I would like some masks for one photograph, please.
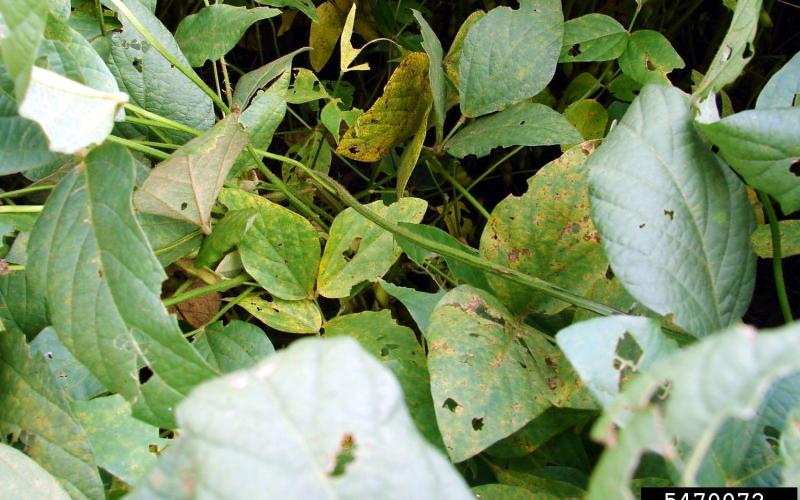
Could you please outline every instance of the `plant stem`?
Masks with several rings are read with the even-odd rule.
[[[139,143],[131,140],[112,135],[110,135],[106,138],[109,142],[113,142],[155,157],[161,159],[167,159],[170,155],[157,149]]]
[[[227,68],[227,64],[223,55],[220,59],[220,64],[222,71],[226,97],[229,106],[233,106],[233,94],[230,82],[230,80]]]
[[[163,300],[164,307],[170,307],[185,302],[217,292],[222,292],[241,285],[245,283],[249,280],[249,276],[243,274],[228,280],[224,280],[214,284],[194,289],[189,291]]]
[[[23,196],[31,193],[43,191],[51,190],[56,186],[52,185],[44,185],[40,186],[31,186],[12,191],[5,192],[0,194],[0,199],[5,198],[11,198]]]
[[[781,233],[775,210],[772,204],[770,197],[765,193],[759,191],[759,197],[766,212],[770,228],[773,252],[772,265],[777,297],[784,320],[787,324],[793,321],[791,310],[785,285],[782,262]]]
[[[191,135],[197,136],[201,134],[202,131],[161,116],[132,104],[125,104],[125,109],[141,116],[162,124],[163,127],[185,132]]]
[[[8,205],[6,206],[0,206],[0,214],[27,213],[38,213],[42,212],[44,205]]]
[[[486,208],[456,179],[450,175],[442,165],[436,160],[428,162],[433,164],[435,170],[441,175],[465,198],[470,202],[487,221],[490,217],[490,214]]]

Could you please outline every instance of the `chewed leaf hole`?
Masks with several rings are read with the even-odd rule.
[[[790,173],[791,173],[796,176],[800,177],[800,159],[796,159],[790,164],[789,169]]]
[[[352,434],[346,433],[342,438],[339,449],[335,457],[332,471],[330,472],[330,476],[336,477],[344,475],[349,464],[355,460],[356,444],[355,440]]]
[[[754,53],[753,46],[752,42],[748,42],[742,55],[743,58],[748,59],[752,57]]]
[[[476,417],[472,419],[472,427],[474,431],[479,431],[483,429],[484,425],[484,418],[482,417]]]
[[[630,333],[626,332],[622,338],[618,341],[615,351],[615,358],[613,361],[613,368],[619,372],[618,386],[621,390],[627,384],[629,380],[638,370],[638,366],[644,353],[637,341]]]
[[[456,413],[456,411],[461,405],[457,402],[451,398],[447,398],[444,402],[442,406],[444,408],[446,408],[452,412]]]
[[[187,209],[188,207],[188,203],[186,202],[182,202],[180,206],[181,211],[183,211]]]
[[[362,239],[361,237],[357,237],[352,240],[350,246],[346,250],[341,253],[346,262],[350,262],[353,258],[357,254],[360,247],[360,243]]]
[[[139,370],[138,375],[139,383],[142,384],[146,383],[151,377],[152,377],[153,373],[150,368],[145,366]]]
[[[400,346],[396,344],[385,344],[381,349],[380,353],[382,357],[388,356],[391,351],[399,348]]]
[[[579,56],[581,53],[580,44],[573,44],[568,53],[569,53],[570,56],[575,57]]]

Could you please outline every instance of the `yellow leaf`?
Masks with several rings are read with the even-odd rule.
[[[339,9],[333,3],[325,2],[320,5],[316,9],[320,19],[319,23],[312,23],[310,33],[309,45],[312,49],[310,56],[311,65],[315,71],[320,72],[332,55],[343,29],[345,22],[345,17]]]
[[[351,67],[350,66],[362,49],[356,49],[352,44],[353,29],[357,8],[356,4],[354,3],[345,21],[342,31],[340,49],[341,54],[340,65],[341,74],[350,71],[363,71],[371,69],[367,63]]]
[[[408,55],[401,63],[390,78],[384,89],[384,93],[367,112],[360,116],[353,127],[348,130],[340,142],[337,153],[357,161],[370,162],[378,161],[387,155],[391,150],[416,133],[431,103],[431,91],[428,76],[429,61],[427,55],[421,52],[415,52]]]

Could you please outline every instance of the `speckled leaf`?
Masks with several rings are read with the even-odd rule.
[[[353,287],[363,282],[372,282],[383,276],[403,252],[391,234],[358,214],[351,207],[340,213],[332,224],[329,237],[320,263],[318,281],[318,292],[323,296],[330,298],[341,298],[349,296]],[[420,222],[427,208],[427,202],[417,198],[406,197],[386,207],[380,200],[366,206],[383,217],[396,222]]]
[[[441,142],[443,135],[443,130],[446,108],[446,97],[447,89],[443,66],[443,49],[441,43],[435,33],[419,11],[411,10],[420,27],[423,38],[422,45],[425,50],[429,60],[428,76],[432,95],[433,124],[436,128],[437,136],[437,143]]]
[[[37,356],[31,356],[22,333],[5,327],[0,323],[0,388],[0,432],[5,436],[12,435],[12,439],[21,439],[29,456],[56,478],[73,498],[104,499],[103,487],[90,444],[84,432],[73,417],[63,393],[54,380],[43,359]]]
[[[800,74],[800,51],[798,51],[782,68],[771,77],[760,93],[756,103],[756,109],[768,109],[781,108],[795,106],[800,106]]]
[[[312,300],[307,299],[297,300],[284,300],[276,297],[266,300],[254,295],[244,298],[238,305],[268,326],[282,332],[298,334],[311,334],[318,333],[322,325],[322,314],[316,303]]]
[[[708,335],[738,320],[747,308],[754,287],[755,257],[751,249],[750,236],[755,227],[754,214],[743,184],[707,147],[693,128],[687,96],[677,89],[663,86],[647,86],[588,162],[592,213],[613,271],[631,295],[645,306],[662,315],[674,314],[674,322],[696,336]]]
[[[97,378],[67,350],[58,338],[54,329],[48,327],[42,330],[30,344],[31,353],[44,359],[55,381],[59,384],[66,395],[73,400],[88,400],[105,392],[105,388]]]
[[[553,77],[562,46],[564,26],[561,2],[557,0],[526,0],[521,2],[518,11],[507,7],[498,7],[492,10],[470,28],[465,40],[459,63],[461,110],[465,116],[476,117],[500,110],[537,94],[543,90]]]
[[[541,494],[535,494],[529,490],[518,486],[513,486],[501,484],[486,484],[472,488],[472,492],[478,500],[542,500]]]
[[[800,407],[793,410],[790,414],[784,431],[781,436],[779,447],[784,464],[782,472],[783,478],[782,486],[791,486],[800,483]]]
[[[140,480],[148,469],[156,463],[157,454],[169,444],[168,440],[159,437],[159,429],[132,417],[130,405],[119,394],[87,401],[76,401],[71,406],[76,419],[87,434],[99,466],[127,483],[132,484]]]
[[[703,136],[719,147],[719,153],[744,179],[753,188],[769,194],[779,202],[784,213],[789,214],[800,209],[800,140],[800,107],[789,107],[776,109],[749,110],[734,114],[710,123],[695,122]]]
[[[590,215],[586,162],[593,149],[591,143],[585,143],[570,150],[560,158],[546,165],[530,179],[528,191],[520,197],[509,196],[494,209],[481,237],[480,252],[487,259],[548,281],[582,295],[587,293],[595,281],[603,275],[608,265]],[[567,308],[568,304],[522,287],[495,275],[489,275],[489,281],[496,294],[510,310],[521,314],[531,310],[552,314]]]
[[[568,21],[564,24],[564,35],[563,46],[560,56],[559,62],[589,62],[613,60],[619,57],[625,50],[628,40],[628,34],[624,27],[613,18],[603,14],[591,13]]]
[[[178,407],[178,419],[182,432],[177,440],[160,458],[160,464],[134,492],[132,499],[168,497],[178,499],[215,495],[219,490],[234,498],[379,498],[389,500],[415,498],[441,498],[464,500],[472,498],[464,481],[444,456],[420,435],[406,409],[401,388],[389,370],[365,351],[352,338],[327,339],[302,339],[253,368],[224,376],[200,387]],[[239,416],[233,424],[231,416]]]
[[[189,15],[182,19],[175,33],[175,40],[192,67],[202,66],[207,60],[216,61],[229,52],[239,41],[250,26],[259,21],[280,15],[280,10],[267,7],[248,8],[222,4],[213,4],[205,7],[195,14]]]
[[[638,83],[644,85],[649,84],[670,85],[668,74],[675,69],[683,68],[685,63],[672,46],[667,38],[659,32],[650,30],[635,31],[630,37],[626,49],[619,59],[619,65],[624,74]]]
[[[141,211],[187,221],[198,226],[207,234],[211,234],[210,215],[211,209],[235,160],[248,142],[248,137],[238,122],[238,115],[232,114],[212,128],[180,148],[168,159],[158,165],[152,170],[143,184],[136,192],[134,199],[137,208]]]
[[[482,10],[477,10],[470,14],[460,27],[443,61],[445,72],[453,86],[458,90],[460,81],[459,70],[461,55],[466,37],[470,29],[481,19],[487,14]]]
[[[535,146],[575,143],[581,142],[581,135],[561,114],[542,104],[525,101],[490,116],[480,118],[461,129],[444,145],[449,154],[459,158],[472,154],[480,158],[489,154],[493,148],[518,145]]]
[[[402,303],[414,320],[422,334],[426,335],[429,324],[429,319],[438,302],[447,293],[443,289],[435,293],[423,292],[410,288],[395,285],[381,279],[379,282],[384,291]]]
[[[251,228],[239,244],[239,252],[245,269],[263,287],[274,296],[287,300],[299,300],[313,297],[315,280],[320,259],[320,248],[319,237],[311,224],[303,217],[285,208],[257,195],[234,189],[223,189],[219,200],[230,209],[235,210],[250,208],[257,208],[257,215]]]
[[[431,378],[431,389],[439,427],[452,462],[461,462],[516,431],[551,406],[551,392],[547,376],[549,356],[558,351],[553,347],[543,348],[548,341],[539,333],[515,319],[498,300],[486,292],[463,285],[448,293],[438,304],[431,317],[427,335],[429,344],[428,365]]]
[[[762,0],[737,0],[730,27],[703,79],[694,90],[694,95],[703,98],[709,93],[716,93],[724,87],[737,79],[754,54],[754,42],[761,12]]]
[[[364,349],[387,366],[395,375],[403,390],[405,400],[412,418],[422,434],[428,441],[444,451],[444,446],[437,424],[430,389],[430,381],[425,354],[413,331],[407,327],[398,325],[392,318],[388,310],[376,312],[370,311],[354,314],[339,316],[325,324],[325,337],[349,336],[357,340]]]
[[[781,245],[782,257],[788,257],[800,254],[800,220],[783,220],[778,223],[781,236]],[[756,254],[760,257],[765,258],[773,258],[773,250],[770,226],[767,224],[762,224],[757,227],[752,237],[753,246]]]
[[[358,161],[371,162],[378,161],[390,153],[393,148],[401,144],[417,131],[431,103],[431,91],[428,76],[429,61],[427,55],[421,52],[415,52],[408,55],[395,70],[385,87],[383,94],[370,109],[358,118],[355,124],[343,135],[336,153]]]
[[[10,498],[25,500],[47,499],[52,500],[69,500],[70,496],[66,493],[53,476],[25,454],[10,446],[0,443],[0,482],[3,486],[3,494]]]
[[[195,260],[195,266],[199,268],[209,266],[221,260],[225,254],[238,245],[248,230],[252,225],[257,214],[256,208],[238,210],[231,210],[215,225],[211,234],[205,238]]]
[[[107,144],[91,151],[80,165],[64,177],[48,199],[30,237],[28,269],[31,286],[45,295],[52,323],[62,342],[108,389],[124,396],[133,403],[138,416],[166,428],[172,426],[172,409],[175,403],[196,384],[213,375],[213,371],[186,342],[174,318],[169,316],[160,299],[161,283],[166,277],[133,213],[131,199],[134,183],[135,165],[130,153],[119,145]],[[137,375],[143,360],[155,375],[141,387]]]
[[[319,23],[312,24],[310,29],[309,46],[313,49],[309,56],[312,67],[317,73],[322,70],[332,55],[343,29],[346,17],[333,2],[325,2],[316,7],[316,12],[320,20]]]
[[[28,339],[32,339],[48,325],[49,321],[41,290],[35,290],[28,282],[26,272],[22,271],[0,276],[0,319],[8,330],[16,329],[25,334]]]
[[[193,345],[209,364],[213,366],[223,373],[228,373],[254,366],[264,358],[274,353],[274,347],[265,333],[257,326],[241,321],[235,320],[225,325],[220,321],[209,325],[194,337]]]

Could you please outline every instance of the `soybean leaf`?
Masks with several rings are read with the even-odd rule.
[[[430,106],[431,98],[431,90],[427,74],[429,63],[427,54],[419,52],[413,52],[406,57],[393,73],[385,87],[383,94],[370,109],[358,118],[355,124],[343,135],[336,153],[358,161],[371,162],[378,161],[390,153],[393,148],[399,145],[417,131]]]
[[[641,30],[633,33],[630,37],[626,48],[619,60],[620,68],[625,75],[641,85],[651,84],[670,85],[668,74],[675,69],[683,68],[685,64],[666,37],[657,31],[647,30]]]
[[[8,330],[16,329],[25,334],[28,339],[32,339],[49,324],[43,295],[28,284],[27,273],[23,271],[0,276],[0,319]]]
[[[486,11],[478,10],[471,13],[461,26],[456,34],[448,52],[443,61],[445,72],[449,79],[451,84],[458,90],[459,89],[460,75],[459,71],[461,55],[468,32],[476,23],[486,15]]]
[[[428,76],[432,97],[433,120],[437,133],[437,143],[441,142],[443,135],[443,129],[445,116],[446,98],[446,82],[443,67],[443,49],[439,40],[435,33],[418,10],[412,10],[414,17],[420,26],[423,38],[422,45],[429,59]]]
[[[759,18],[761,12],[762,0],[737,0],[730,27],[703,79],[694,90],[694,96],[703,98],[710,93],[716,93],[724,87],[737,79],[754,54],[754,40],[758,26]]]
[[[123,27],[111,34],[111,52],[107,62],[121,89],[129,95],[132,103],[151,112],[197,129],[206,130],[214,124],[215,116],[211,99],[186,76],[153,48],[145,38],[122,13],[117,13]],[[136,0],[120,0],[165,49],[186,66],[190,65],[172,35],[161,23],[149,9]],[[169,137],[182,142],[186,139],[186,134],[164,131]],[[102,0],[105,6],[116,12],[116,7],[108,0]]]
[[[230,209],[235,210],[254,208],[258,211],[253,225],[239,244],[239,252],[245,269],[263,287],[274,296],[286,300],[299,300],[313,297],[315,279],[320,256],[320,245],[317,233],[308,221],[292,211],[258,196],[240,190],[224,189],[219,200]]]
[[[382,277],[402,253],[400,246],[395,242],[392,234],[369,221],[349,207],[340,213],[333,222],[325,249],[320,262],[317,288],[320,295],[330,298],[341,298],[349,296],[353,287],[363,282],[373,282]],[[397,222],[420,223],[428,205],[423,199],[407,197],[387,206],[380,200],[367,205],[368,208],[385,218]]]
[[[396,192],[398,198],[402,198],[404,194],[408,182],[419,160],[420,155],[424,146],[424,142],[428,126],[428,119],[431,107],[429,107],[419,124],[417,129],[412,139],[403,150],[397,170]]]
[[[546,365],[555,350],[541,334],[514,318],[498,300],[486,292],[462,284],[440,300],[431,316],[427,336],[428,344],[428,364],[433,402],[442,436],[452,461],[461,462],[485,449],[497,441],[515,432],[550,407],[552,392],[545,374],[550,370]]]
[[[783,476],[783,486],[789,486],[797,483],[800,478],[800,410],[796,407],[790,414],[784,431],[781,436],[779,447],[784,464],[782,472]]]
[[[4,494],[10,498],[27,499],[45,498],[55,500],[69,500],[69,496],[51,474],[30,458],[23,453],[10,446],[0,443],[0,482],[4,488]]]
[[[589,484],[589,498],[635,498],[627,485],[643,451],[653,451],[663,456],[680,473],[680,483],[708,484],[708,469],[701,467],[706,454],[720,444],[713,441],[721,430],[724,438],[730,419],[767,418],[762,403],[771,385],[783,377],[800,371],[798,335],[798,325],[794,324],[778,330],[756,333],[751,327],[739,326],[712,336],[662,359],[632,380],[593,428],[592,436],[607,443],[612,439],[616,444],[603,454]],[[747,477],[725,477],[726,484],[737,484]],[[729,439],[738,440],[750,445],[741,435],[730,435]],[[764,466],[778,459],[772,451]],[[726,464],[719,464],[724,472]]]
[[[608,264],[599,241],[599,235],[590,217],[590,211],[586,163],[593,151],[592,144],[585,143],[570,150],[560,158],[546,165],[529,180],[528,191],[520,197],[510,195],[495,208],[481,236],[480,253],[489,260],[549,281],[583,295],[605,274]],[[537,292],[527,290],[499,276],[488,275],[489,282],[495,293],[512,312],[525,313],[532,311],[554,314],[566,308],[569,304]]]
[[[800,50],[777,72],[771,77],[760,93],[756,103],[756,109],[768,109],[790,107],[800,105],[798,98],[800,94]]]
[[[493,457],[506,458],[513,458],[526,457],[534,452],[560,433],[584,423],[592,417],[595,413],[581,410],[554,408],[550,408],[521,429],[510,436],[496,443],[487,449],[487,453]]]
[[[490,116],[479,118],[457,132],[444,146],[448,153],[458,158],[463,158],[471,154],[480,158],[489,154],[493,148],[518,145],[535,146],[576,143],[581,142],[582,138],[580,134],[561,114],[542,104],[525,101]]]
[[[26,93],[31,71],[34,65],[38,49],[42,41],[47,19],[49,2],[45,2],[38,0],[0,0],[0,13],[7,33],[3,34],[3,42],[0,46],[3,61],[14,84],[15,93],[17,100],[21,101]]]
[[[592,13],[567,21],[564,25],[564,39],[559,62],[588,62],[612,60],[620,57],[625,50],[628,42],[628,34],[624,27],[614,19],[602,14]]]
[[[541,497],[522,487],[502,484],[486,484],[472,488],[472,492],[478,500],[534,500]]]
[[[231,114],[212,128],[180,148],[168,159],[161,163],[152,170],[143,184],[136,192],[134,200],[137,207],[141,211],[187,221],[198,226],[207,234],[211,234],[210,215],[211,209],[235,160],[248,142],[248,137],[238,122],[237,115]]]
[[[131,414],[131,408],[121,395],[114,395],[86,401],[75,401],[71,406],[77,420],[87,435],[99,466],[127,483],[132,484],[140,480],[148,469],[156,463],[157,453],[170,444],[168,440],[159,437],[159,429],[134,418]]]
[[[18,108],[20,116],[37,122],[47,137],[50,151],[72,154],[91,145],[102,143],[110,133],[120,109],[129,100],[125,93],[99,91],[76,82],[51,71],[34,67],[31,72],[26,93]]]
[[[46,297],[52,324],[62,342],[109,390],[121,394],[133,404],[138,416],[163,427],[172,426],[172,407],[188,390],[214,373],[184,339],[175,319],[169,316],[160,299],[160,284],[166,277],[132,211],[131,195],[133,189],[135,164],[127,150],[117,145],[108,144],[92,150],[80,165],[64,177],[51,195],[31,234],[28,267],[31,286]],[[141,387],[137,376],[142,359],[155,375]]]
[[[771,195],[779,202],[784,213],[789,214],[800,209],[800,107],[773,109],[747,110],[709,123],[697,122],[697,126],[703,135],[719,147],[719,153],[744,179],[752,187]]]
[[[584,99],[568,105],[564,112],[564,116],[579,132],[583,137],[584,140],[596,140],[604,137],[609,118],[606,109],[597,101],[593,99]],[[573,146],[567,145],[562,145],[562,150],[570,149]]]
[[[356,49],[352,44],[353,31],[357,8],[357,4],[353,3],[350,8],[348,14],[345,18],[341,34],[340,43],[340,75],[350,71],[361,71],[370,70],[369,63],[364,63],[354,66],[350,66],[359,54],[366,46],[365,44],[361,49]]]
[[[274,353],[274,347],[264,332],[256,326],[242,321],[235,320],[225,325],[220,321],[208,325],[194,337],[193,345],[209,364],[223,373],[229,373],[254,366],[264,358]]]
[[[738,320],[747,308],[754,286],[755,260],[749,238],[755,226],[753,212],[742,182],[710,151],[693,129],[687,96],[677,89],[659,86],[646,86],[626,114],[588,161],[592,218],[597,227],[612,269],[630,294],[645,306],[662,315],[674,314],[674,322],[699,338]]]
[[[69,398],[76,401],[92,399],[106,391],[101,382],[67,350],[58,338],[54,328],[48,327],[39,333],[30,344],[31,353],[44,359],[55,381]]]
[[[418,433],[406,409],[401,388],[389,371],[351,339],[320,340],[306,339],[294,343],[287,349],[268,358],[254,368],[225,376],[200,387],[177,409],[182,435],[161,457],[160,464],[134,492],[133,499],[166,495],[178,499],[218,491],[242,498],[264,496],[280,498],[302,495],[304,499],[331,496],[355,498],[393,498],[426,497],[465,499],[472,498],[463,480],[443,456]],[[225,415],[231,414],[247,416],[233,426]]]
[[[309,47],[304,47],[276,59],[255,70],[247,73],[240,78],[236,85],[234,92],[234,102],[240,107],[245,108],[257,91],[271,82],[291,69],[293,58],[298,54],[309,50]]]
[[[518,11],[507,7],[495,8],[474,24],[466,35],[459,63],[461,110],[465,116],[476,117],[500,110],[537,94],[544,89],[553,77],[563,42],[564,24],[560,0],[527,0],[520,3]]]
[[[248,28],[253,24],[259,21],[280,15],[280,10],[267,7],[257,7],[250,9],[222,4],[214,4],[205,7],[195,14],[184,17],[175,32],[175,40],[192,67],[202,66],[207,60],[216,61],[229,52],[242,37]]]
[[[103,487],[87,437],[72,415],[63,393],[54,380],[43,359],[37,356],[31,356],[23,334],[13,329],[7,329],[0,323],[0,385],[3,389],[0,393],[0,432],[5,436],[11,435],[11,439],[21,439],[26,448],[26,453],[59,481],[68,494],[75,498],[104,499]]]
[[[233,210],[228,212],[219,223],[215,225],[211,234],[205,239],[195,260],[196,267],[204,267],[209,266],[221,260],[224,255],[239,244],[256,217],[256,209],[245,209],[243,210]]]
[[[155,254],[162,266],[166,266],[187,255],[200,247],[202,240],[202,232],[193,224],[164,216],[142,213],[138,213],[137,217]]]
[[[388,309],[377,312],[370,311],[354,314],[338,316],[325,324],[325,337],[348,336],[356,339],[364,349],[387,366],[393,372],[401,386],[409,412],[421,434],[432,444],[444,452],[444,446],[436,421],[430,389],[430,381],[425,354],[413,331],[406,327],[398,325],[392,318]]]
[[[298,10],[307,16],[316,23],[320,21],[319,17],[316,12],[314,4],[312,0],[256,0],[257,3],[276,7],[290,7]]]
[[[256,296],[250,296],[240,301],[238,305],[268,326],[282,332],[298,334],[311,334],[318,333],[322,326],[322,314],[317,304],[313,301],[308,299],[294,300],[284,300],[276,297],[266,300]]]
[[[781,247],[782,257],[788,257],[800,254],[800,221],[796,220],[783,220],[778,223],[781,239]],[[766,224],[761,224],[756,229],[752,236],[752,240],[754,251],[759,257],[766,258],[773,258],[773,250],[770,226]]]
[[[332,2],[325,2],[316,7],[316,12],[320,22],[312,24],[310,29],[309,44],[312,50],[309,56],[312,67],[317,73],[322,70],[329,60],[341,35],[345,23],[346,15]]]
[[[425,335],[428,329],[429,319],[438,302],[446,293],[443,289],[435,293],[422,292],[414,289],[395,285],[381,279],[379,282],[384,291],[401,302],[406,308],[421,332]]]

